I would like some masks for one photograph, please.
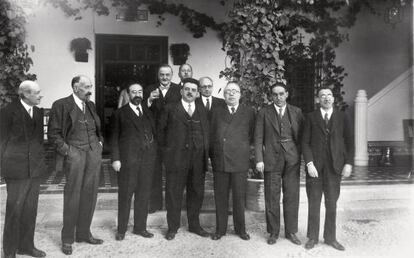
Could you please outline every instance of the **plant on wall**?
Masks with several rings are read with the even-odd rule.
[[[25,43],[25,30],[24,26],[26,22],[22,9],[14,4],[7,1],[0,1],[0,24],[1,22],[0,38],[0,107],[2,107],[17,97],[17,88],[22,80],[36,80],[36,75],[28,72],[33,63],[31,58],[29,58],[28,47]]]
[[[88,50],[92,49],[90,40],[86,38],[74,38],[70,43],[70,49],[73,53],[74,52],[75,57],[75,61],[80,62],[88,62],[88,55],[87,50]]]

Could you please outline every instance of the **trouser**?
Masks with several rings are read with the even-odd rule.
[[[156,161],[155,160],[154,167],[153,178],[152,180],[150,197],[149,204],[149,210],[154,210],[152,211],[161,210],[163,207],[163,179],[162,181],[163,173],[163,151],[161,147],[158,148],[158,149]]]
[[[247,172],[234,172],[230,173],[226,172],[214,172],[214,191],[216,210],[216,233],[223,235],[227,234],[226,233],[228,221],[229,192],[232,191],[233,215],[233,221],[234,227],[236,234],[243,234],[246,232],[245,225],[245,204],[246,186],[246,182]]]
[[[319,236],[320,218],[320,207],[322,195],[324,193],[326,214],[325,215],[324,236],[325,241],[331,241],[336,240],[336,204],[340,194],[340,189],[341,175],[335,173],[331,163],[327,163],[318,173],[318,177],[314,178],[307,175],[306,180],[306,191],[308,199],[308,222],[307,237],[310,239],[318,240]]]
[[[300,186],[300,161],[298,158],[292,159],[287,158],[285,152],[281,152],[278,159],[279,169],[275,171],[264,172],[265,198],[265,209],[267,228],[267,233],[279,235],[280,227],[280,199],[281,189],[283,192],[283,213],[285,229],[285,235],[292,233],[297,233],[298,229],[298,217]]]
[[[7,188],[7,197],[6,210],[3,235],[3,246],[4,254],[7,255],[15,254],[17,250],[32,250],[34,247],[34,235],[36,220],[38,203],[39,191],[41,179],[39,178],[30,178],[28,179],[5,179]]]
[[[188,224],[190,230],[198,230],[200,226],[199,216],[204,196],[204,184],[205,180],[204,161],[204,151],[202,150],[189,149],[182,156],[187,158],[184,162],[186,163],[183,169],[179,171],[167,170],[166,179],[166,200],[167,216],[168,230],[176,233],[180,225],[181,210],[184,188],[186,188],[186,203]]]
[[[143,157],[139,158],[138,167],[127,167],[125,168],[121,167],[121,170],[118,175],[118,184],[119,188],[118,193],[118,233],[124,234],[127,229],[129,219],[132,196],[135,194],[134,199],[134,231],[141,231],[146,230],[146,224],[148,212],[149,198],[150,198],[151,190],[152,177],[154,165],[154,157],[150,157],[145,154]]]
[[[99,181],[99,177],[101,169],[101,160],[102,146],[97,142],[92,150],[82,150],[70,145],[70,150],[68,154],[65,158],[63,169],[66,177],[66,183],[64,189],[63,225],[61,238],[63,243],[72,244],[74,241],[75,229],[77,238],[87,238],[91,235],[90,228],[96,204]]]

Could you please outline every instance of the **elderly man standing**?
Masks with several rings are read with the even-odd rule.
[[[16,253],[37,257],[45,257],[46,253],[38,249],[34,245],[34,234],[36,221],[38,201],[41,178],[47,171],[44,161],[43,136],[43,113],[37,106],[40,102],[41,98],[39,85],[35,82],[31,81],[23,81],[20,85],[18,91],[20,99],[8,105],[0,110],[0,138],[1,172],[6,182],[7,190],[7,196],[6,211],[3,235],[3,251],[5,257],[15,257]]]
[[[232,190],[233,202],[233,217],[235,232],[244,240],[249,240],[251,236],[246,232],[245,223],[245,193],[247,173],[249,169],[250,147],[253,142],[254,132],[255,114],[252,108],[239,104],[241,94],[239,85],[235,82],[229,82],[224,89],[224,99],[226,104],[216,109],[212,115],[210,130],[211,158],[214,175],[214,189],[216,209],[216,231],[211,238],[216,241],[226,234],[228,217],[228,213],[229,191]]]
[[[75,239],[76,233],[76,242],[86,242],[94,245],[104,243],[101,239],[94,238],[91,233],[90,228],[96,204],[100,171],[101,171],[101,159],[103,139],[101,132],[101,127],[100,120],[95,109],[94,103],[90,101],[91,91],[93,86],[89,78],[83,75],[73,77],[71,84],[74,93],[69,96],[61,99],[54,102],[51,109],[48,128],[48,138],[56,147],[57,152],[60,158],[64,158],[63,169],[66,179],[64,191],[63,227],[61,236],[62,244],[62,252],[67,255],[72,254],[72,245]]]
[[[225,104],[224,100],[216,97],[212,96],[213,88],[213,80],[209,77],[201,77],[199,80],[201,97],[196,99],[196,102],[200,102],[205,108],[208,114],[209,118],[209,120],[211,119],[211,115],[215,109]]]
[[[209,235],[200,225],[199,216],[204,196],[205,172],[207,170],[208,152],[208,120],[207,115],[203,107],[195,103],[195,100],[198,96],[198,81],[189,77],[183,81],[184,85],[181,91],[182,98],[180,102],[168,104],[165,109],[160,121],[159,132],[161,143],[165,150],[166,180],[166,200],[168,231],[166,235],[166,240],[173,240],[180,226],[180,222],[182,203],[184,188],[186,189],[186,202],[188,223],[189,231],[203,237],[208,237]]]
[[[336,204],[340,194],[340,189],[341,177],[349,177],[352,171],[354,147],[351,127],[344,113],[333,108],[334,99],[333,93],[330,88],[320,88],[318,91],[318,97],[321,108],[308,114],[305,121],[302,143],[303,155],[307,169],[306,182],[306,191],[308,199],[308,229],[307,236],[309,239],[305,246],[306,249],[311,249],[318,243],[320,219],[320,207],[322,194],[324,194],[326,212],[325,217],[324,232],[323,236],[326,243],[336,249],[342,251],[346,249],[336,240]]]
[[[178,84],[180,87],[181,89],[183,86],[183,80],[187,78],[192,78],[193,76],[193,70],[190,64],[186,63],[180,65],[179,69],[179,73],[178,74],[180,79],[180,83]]]
[[[181,100],[180,86],[171,82],[173,74],[172,68],[167,64],[159,66],[158,76],[159,83],[151,85],[145,88],[144,93],[144,101],[152,112],[156,123],[156,128],[158,128],[160,118],[165,106],[169,103],[175,103]],[[162,179],[162,170],[164,162],[163,157],[163,150],[162,146],[159,146],[155,165],[149,208],[149,212],[152,213],[158,210],[161,210],[163,206]]]
[[[287,103],[286,100],[289,96],[289,92],[284,84],[276,84],[271,89],[269,96],[273,101],[273,104],[266,106],[260,110],[256,121],[255,136],[255,146],[256,168],[259,172],[264,173],[265,189],[265,202],[267,230],[270,235],[268,239],[268,244],[275,244],[279,235],[280,225],[280,197],[281,189],[283,189],[283,210],[285,226],[285,237],[295,244],[300,245],[301,243],[296,234],[298,230],[298,216],[299,202],[300,180],[300,164],[301,160],[300,149],[300,139],[303,122],[303,116],[300,109]]]
[[[156,155],[155,124],[151,113],[145,105],[142,105],[143,89],[140,84],[132,84],[126,89],[130,100],[129,104],[123,106],[114,113],[111,123],[111,142],[112,166],[114,170],[118,172],[118,228],[116,236],[116,240],[120,241],[124,239],[128,224],[132,197],[135,192],[134,203],[134,226],[133,233],[150,239],[154,235],[146,230],[146,224],[148,212],[148,206],[151,189],[152,177]]]

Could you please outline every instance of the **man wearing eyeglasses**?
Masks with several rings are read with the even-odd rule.
[[[286,86],[280,82],[271,87],[269,97],[272,101],[272,104],[264,107],[260,110],[256,121],[255,136],[255,148],[256,168],[260,173],[264,173],[265,191],[265,201],[267,232],[269,233],[268,244],[275,244],[279,235],[280,227],[280,199],[281,191],[283,188],[283,212],[285,233],[285,237],[295,244],[300,245],[301,243],[296,234],[298,231],[298,218],[300,183],[300,164],[301,160],[300,147],[300,139],[303,122],[303,116],[300,109],[286,102],[289,94]]]
[[[101,166],[101,159],[103,139],[101,132],[101,127],[100,120],[96,112],[94,103],[89,100],[92,93],[92,84],[89,78],[83,75],[73,77],[71,84],[73,92],[70,96],[58,100],[53,103],[50,113],[48,128],[48,138],[55,146],[59,158],[64,158],[63,169],[66,179],[64,191],[63,224],[61,237],[62,241],[62,252],[67,255],[72,254],[72,245],[74,241],[79,242],[85,242],[95,245],[102,244],[104,240],[94,238],[91,233],[90,228],[96,204]]]
[[[209,120],[211,119],[211,115],[213,112],[213,110],[220,106],[225,104],[224,100],[216,97],[212,96],[213,88],[213,82],[211,78],[209,77],[201,77],[199,80],[201,97],[196,99],[196,102],[200,102],[205,108],[208,114],[209,118]]]
[[[149,239],[154,235],[146,230],[146,225],[150,193],[157,147],[156,142],[154,138],[156,133],[155,124],[152,114],[148,109],[145,104],[142,104],[143,90],[142,85],[134,83],[128,86],[127,90],[130,102],[119,109],[114,114],[111,121],[111,144],[112,166],[115,171],[118,172],[118,227],[115,239],[119,241],[124,239],[128,224],[132,197],[134,194],[134,224],[133,233]]]
[[[250,147],[253,142],[254,132],[255,113],[253,109],[239,103],[241,94],[238,82],[229,82],[224,89],[224,95],[225,105],[215,109],[211,119],[210,130],[211,158],[214,175],[214,190],[216,209],[216,232],[212,236],[212,240],[217,240],[226,234],[228,217],[228,213],[229,191],[232,190],[233,200],[233,214],[234,228],[237,235],[244,240],[249,240],[251,236],[246,232],[245,223],[245,189],[247,174],[250,163]]]
[[[199,217],[204,195],[205,173],[207,169],[208,153],[208,119],[204,108],[195,102],[199,94],[198,90],[199,84],[197,80],[190,78],[183,79],[184,86],[181,90],[181,102],[168,104],[165,108],[165,110],[161,115],[159,130],[160,145],[164,150],[164,160],[166,167],[166,200],[168,231],[165,237],[168,241],[174,239],[180,225],[181,210],[184,188],[186,189],[186,203],[189,231],[194,233],[202,237],[208,237],[210,234],[201,227]]]

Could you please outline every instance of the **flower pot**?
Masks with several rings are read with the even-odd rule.
[[[265,210],[264,189],[264,179],[247,179],[246,190],[246,209],[249,210],[254,211],[261,212]]]

